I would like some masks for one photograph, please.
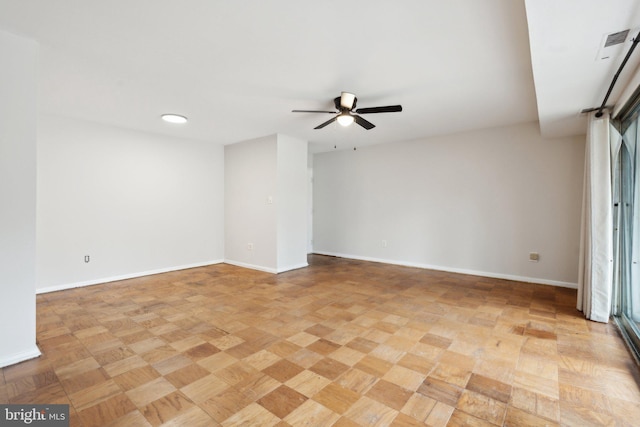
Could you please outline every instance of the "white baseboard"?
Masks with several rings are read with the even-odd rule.
[[[81,287],[88,286],[122,280],[164,273],[168,272],[200,267],[223,263],[223,260],[215,260],[207,262],[191,264],[171,267],[123,275],[108,277],[73,283],[40,288],[36,289],[36,294],[40,294]]]
[[[42,354],[36,345],[34,345],[31,349],[24,351],[11,355],[0,358],[0,368],[2,368],[28,360],[38,357]]]
[[[278,273],[277,269],[251,264],[232,260],[226,259],[225,258],[224,263],[240,267],[256,270],[274,274]]]
[[[426,264],[376,258],[322,251],[314,251],[314,253],[321,255],[333,256],[343,258],[366,261],[389,264],[433,270],[469,275],[516,281],[521,282],[548,285],[573,289],[577,289],[577,283],[574,283],[537,278],[481,271],[439,266]]]
[[[267,267],[236,261],[226,259],[224,263],[240,267],[245,268],[261,271],[274,274],[277,274],[297,269],[308,267],[308,263],[303,263],[285,267],[275,269]]]
[[[303,263],[299,264],[286,267],[278,268],[277,272],[280,273],[308,267],[308,263]]]

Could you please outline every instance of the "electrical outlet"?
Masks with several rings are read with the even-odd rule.
[[[382,240],[381,244],[383,248],[387,248],[387,240]]]
[[[540,258],[539,253],[535,252],[531,252],[530,254],[529,252],[529,260],[532,262],[538,262]]]
[[[247,249],[248,251],[252,251],[253,249],[253,243],[248,243],[247,245]]]
[[[90,257],[89,255],[85,255],[84,260],[85,263],[89,263],[90,261]]]

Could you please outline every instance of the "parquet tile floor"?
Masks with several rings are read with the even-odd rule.
[[[575,308],[576,290],[313,255],[308,268],[274,275],[223,264],[39,295],[37,299],[37,340],[43,356],[0,370],[0,402],[70,404],[71,426],[432,426],[539,426],[640,425],[640,376],[614,325],[589,322]]]

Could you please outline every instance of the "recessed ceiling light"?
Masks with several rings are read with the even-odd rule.
[[[163,114],[161,117],[164,121],[175,124],[183,124],[187,122],[187,118],[183,116],[175,114]]]

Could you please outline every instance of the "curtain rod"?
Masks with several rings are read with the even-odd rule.
[[[640,40],[640,32],[632,41],[632,45],[624,58],[612,80],[605,97],[600,107],[596,108],[586,109],[581,112],[585,113],[597,110],[596,117],[602,117],[604,108],[610,108],[606,103],[616,83],[619,76],[637,45]]]

